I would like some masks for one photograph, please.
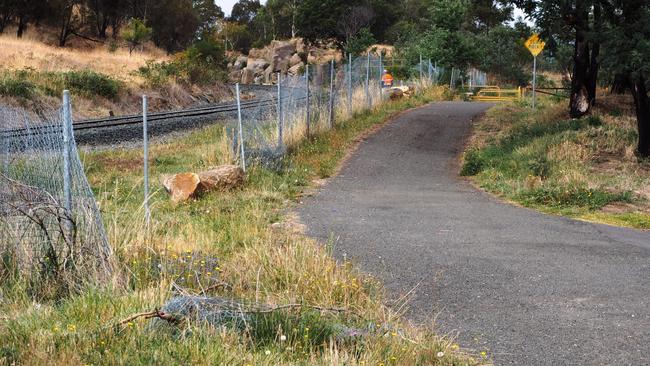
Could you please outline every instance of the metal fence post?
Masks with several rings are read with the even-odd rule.
[[[420,54],[419,57],[419,80],[421,86],[423,82],[423,78],[422,61],[422,54]]]
[[[333,128],[334,120],[333,110],[334,102],[334,93],[333,89],[334,85],[334,71],[335,65],[334,60],[331,60],[330,67],[330,76],[329,95],[328,116],[329,128],[331,129]]]
[[[143,133],[143,150],[144,172],[144,200],[145,218],[145,222],[148,228],[150,223],[150,219],[149,196],[149,185],[148,162],[148,115],[147,117],[148,109],[148,100],[146,95],[142,95]]]
[[[282,73],[278,72],[277,77],[277,95],[278,103],[277,107],[278,121],[277,120],[278,126],[278,149],[282,151],[283,145],[283,113],[282,104],[281,81],[281,74]]]
[[[310,135],[310,125],[311,121],[310,108],[310,96],[309,75],[309,65],[306,65],[305,73],[306,85],[306,134],[308,138]]]
[[[533,76],[532,85],[532,109],[535,109],[536,99],[536,70],[537,66],[536,59],[537,56],[534,56]]]
[[[432,78],[432,68],[431,59],[428,59],[428,63],[427,67],[428,73],[428,79],[431,84]]]
[[[379,80],[378,84],[379,88],[379,93],[380,103],[382,99],[383,89],[383,70],[384,72],[382,56],[381,51],[379,54],[379,71],[378,76],[379,74]]]
[[[71,159],[71,141],[72,129],[70,97],[70,92],[67,90],[63,90],[63,110],[62,108],[63,115],[63,191],[64,207],[69,215],[72,215],[72,182]]]
[[[372,104],[371,97],[370,99],[369,89],[370,59],[370,52],[367,52],[366,76],[365,85],[366,101],[367,99],[368,108],[371,108]]]
[[[10,149],[9,144],[9,140],[10,139],[6,138],[3,141],[3,169],[2,171],[4,175],[8,177],[9,175],[9,151]]]
[[[452,67],[450,81],[450,89],[453,89],[454,73],[455,68]]]
[[[349,60],[348,71],[348,108],[349,116],[351,117],[353,113],[352,96],[352,55],[350,52],[348,55]]]
[[[242,166],[243,171],[246,172],[245,153],[244,147],[243,132],[242,124],[241,107],[240,98],[239,83],[236,83],[235,87],[236,89],[236,96],[238,116],[238,129],[240,148],[240,155]]]

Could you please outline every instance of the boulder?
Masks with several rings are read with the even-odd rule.
[[[170,193],[172,202],[176,203],[185,201],[194,195],[199,185],[200,181],[199,175],[192,173],[180,173],[178,174],[163,176],[161,178],[164,188]]]
[[[228,75],[229,81],[234,82],[239,82],[241,78],[242,71],[238,70],[234,70],[228,73]]]
[[[265,69],[269,64],[265,59],[261,59],[248,57],[247,62],[246,68],[255,71],[261,71]]]
[[[271,56],[271,64],[274,71],[286,72],[288,70],[291,57],[296,51],[295,46],[291,42],[283,41],[272,41],[271,45],[272,49]]]
[[[306,46],[303,38],[297,37],[298,38],[293,38],[289,40],[289,44],[290,42],[295,48],[295,52],[302,53],[304,53],[306,50]]]
[[[260,49],[256,48],[251,48],[249,51],[248,56],[249,60],[250,58],[257,59],[267,59],[268,57],[268,50],[265,48]]]
[[[275,83],[277,80],[277,75],[275,71],[274,73],[273,66],[269,66],[264,72],[264,83],[269,84]]]
[[[246,66],[248,58],[245,56],[238,56],[233,65],[233,68],[236,70],[240,70]]]
[[[288,69],[288,74],[293,76],[298,75],[302,72],[300,71],[303,70],[305,66],[305,65],[301,60],[299,63],[294,65]]]
[[[242,70],[241,75],[241,83],[244,84],[251,84],[254,82],[255,74],[254,70],[247,67]]]
[[[223,165],[201,172],[198,175],[200,181],[199,188],[201,192],[216,191],[223,191],[235,188],[241,186],[244,182],[245,178],[245,174],[241,167],[234,165]]]
[[[302,60],[299,54],[298,53],[294,53],[289,60],[289,64],[291,68],[292,67],[302,62]]]
[[[399,88],[391,88],[387,90],[387,94],[388,93],[390,99],[393,100],[401,99],[404,95],[403,91]]]

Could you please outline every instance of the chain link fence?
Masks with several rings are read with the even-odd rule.
[[[384,72],[391,68],[381,56],[368,53],[364,56],[354,58],[350,56],[342,64],[333,62],[314,65],[307,65],[302,75],[284,77],[278,74],[277,93],[271,105],[268,101],[260,101],[258,106],[253,108],[241,108],[239,112],[241,119],[234,123],[229,124],[229,135],[233,137],[233,152],[243,167],[258,163],[268,166],[277,165],[286,151],[287,146],[291,146],[309,137],[333,128],[335,124],[351,117],[355,114],[375,108],[389,99],[394,92],[383,83]],[[407,87],[407,93],[419,92],[425,88],[439,84],[446,70],[427,60],[410,67],[404,67],[412,77],[407,80],[393,80],[393,87]]]
[[[0,129],[0,280],[11,275],[26,280],[34,291],[56,288],[47,284],[57,283],[63,286],[52,291],[69,291],[88,282],[99,283],[108,279],[113,271],[112,254],[92,191],[86,178],[73,135],[69,94],[65,91],[63,106],[60,111],[30,115],[21,110],[4,107],[0,108],[0,120],[4,129]],[[416,93],[435,85],[449,85],[453,87],[467,79],[471,85],[486,84],[486,75],[477,70],[466,73],[454,68],[447,70],[426,59],[412,66],[399,64],[400,76],[393,81],[393,89],[384,86],[385,71],[395,69],[395,59],[387,63],[381,56],[368,53],[359,57],[348,57],[344,62],[307,65],[301,75],[285,76],[278,74],[274,91],[258,98],[245,97],[236,85],[237,108],[222,107],[210,113],[211,118],[224,124],[235,156],[244,169],[254,163],[279,169],[288,148],[305,139],[331,129],[358,113],[374,109],[400,93]],[[147,152],[147,112],[146,97],[143,97],[143,114],[140,126],[129,122],[127,128],[141,128],[145,157]],[[150,213],[148,205],[148,187],[145,187],[144,205],[148,223]],[[158,121],[150,126],[153,130],[167,123],[158,116],[153,116]],[[145,164],[145,185],[148,185],[148,170]]]
[[[0,171],[0,281],[7,275],[25,281],[29,289],[44,296],[56,296],[78,289],[85,284],[108,280],[112,273],[111,252],[96,203],[77,152],[77,148],[73,137],[69,103],[64,103],[64,107],[59,111],[51,113],[40,112],[40,116],[30,115],[21,110],[5,107],[0,108],[0,119],[4,126],[15,127],[0,131],[0,157],[2,164]]]

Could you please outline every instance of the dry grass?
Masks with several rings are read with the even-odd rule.
[[[134,52],[131,56],[126,49],[121,48],[113,52],[109,52],[105,46],[89,49],[61,48],[48,45],[28,36],[19,39],[12,35],[6,34],[0,36],[0,47],[3,51],[0,55],[0,69],[19,70],[29,68],[41,71],[50,71],[57,72],[90,69],[96,72],[104,74],[131,84],[138,84],[142,81],[133,73],[148,60],[166,60],[167,56],[161,51],[157,50],[143,52]]]

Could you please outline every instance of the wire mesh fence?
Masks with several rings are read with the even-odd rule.
[[[41,112],[38,117],[13,108],[0,107],[0,120],[5,129],[0,131],[0,276],[13,271],[30,282],[46,284],[54,281],[75,287],[89,281],[97,282],[107,278],[112,273],[111,250],[94,197],[83,170],[73,135],[69,99],[64,98],[63,109],[51,113]],[[244,97],[236,85],[237,109],[225,106],[210,113],[211,118],[224,124],[231,143],[233,155],[244,168],[257,164],[279,169],[289,148],[305,139],[331,129],[358,113],[376,108],[396,94],[419,92],[432,85],[449,85],[453,87],[468,80],[471,85],[485,84],[487,79],[484,73],[474,69],[467,73],[455,68],[445,69],[430,60],[422,60],[414,65],[399,65],[409,79],[386,79],[388,66],[382,55],[369,54],[340,61],[307,66],[301,75],[275,75],[275,90],[257,98]],[[147,127],[146,96],[143,101],[142,129],[129,122],[136,135],[143,136],[144,155],[147,156],[147,134],[166,124],[179,123],[181,116],[169,122],[154,114],[157,122]],[[144,208],[149,223],[148,191],[145,187]],[[145,164],[145,186],[148,182],[148,170]]]
[[[33,291],[41,291],[38,285],[50,284],[46,290],[52,292],[70,291],[85,283],[106,280],[112,273],[111,252],[96,203],[77,153],[77,149],[72,133],[69,104],[65,104],[59,112],[43,113],[38,117],[17,109],[5,107],[0,108],[0,120],[6,126],[23,127],[19,129],[8,129],[0,132],[0,151],[2,163],[0,174],[0,275],[12,274],[34,285]]]
[[[258,163],[266,165],[277,165],[278,160],[284,155],[287,146],[291,146],[308,137],[333,128],[335,124],[348,118],[357,113],[375,108],[390,98],[391,93],[384,79],[387,66],[381,55],[368,54],[358,57],[350,57],[339,63],[332,62],[314,65],[308,65],[302,75],[288,76],[277,75],[277,92],[272,105],[260,102],[258,107],[241,109],[241,122],[230,124],[229,136],[233,136],[233,152],[243,166]],[[410,74],[416,77],[406,81],[393,81],[393,86],[409,86],[410,90],[418,92],[429,86],[438,85],[445,70],[428,60],[410,68]],[[241,133],[236,130],[240,123]]]

